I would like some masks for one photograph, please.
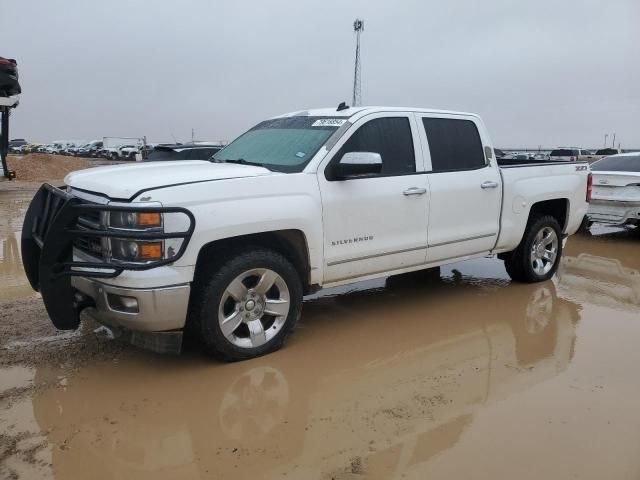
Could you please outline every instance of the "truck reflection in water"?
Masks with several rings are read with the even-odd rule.
[[[557,280],[558,289],[563,295],[580,303],[587,303],[616,310],[637,312],[640,305],[640,257],[638,253],[638,233],[634,231],[616,231],[609,234],[586,237],[576,237],[576,242],[570,245],[570,249],[563,257]]]
[[[572,362],[579,305],[558,296],[553,281],[535,285],[509,284],[507,280],[477,278],[456,273],[442,278],[429,273],[390,278],[383,287],[339,295],[318,297],[306,301],[302,324],[289,347],[271,356],[234,364],[218,364],[195,355],[176,359],[137,353],[116,363],[84,368],[66,387],[50,389],[33,400],[36,419],[43,430],[49,430],[56,478],[216,478],[228,475],[238,478],[271,478],[274,474],[296,473],[302,478],[317,478],[333,465],[347,465],[354,456],[383,477],[417,468],[438,453],[454,445],[482,407],[557,376]]]
[[[24,191],[11,191],[9,192],[0,192],[0,279],[2,279],[2,285],[0,289],[0,300],[13,300],[35,295],[24,273],[20,252],[20,242],[22,219],[34,192]]]

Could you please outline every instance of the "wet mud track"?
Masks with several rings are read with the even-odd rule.
[[[640,234],[594,227],[593,233],[570,238],[559,273],[550,281],[536,285],[511,284],[499,260],[483,259],[448,266],[441,270],[394,277],[322,293],[306,299],[301,323],[285,348],[269,356],[234,364],[220,364],[192,350],[179,357],[162,357],[111,341],[96,339],[87,321],[77,333],[58,333],[49,325],[39,298],[23,286],[13,238],[20,227],[20,201],[0,191],[3,218],[0,231],[2,284],[14,289],[0,297],[1,332],[0,351],[0,478],[112,479],[121,478],[383,479],[396,478],[558,478],[638,478],[640,474],[640,416],[636,415],[640,394],[638,337],[640,333]],[[4,211],[8,204],[17,211],[7,223]]]

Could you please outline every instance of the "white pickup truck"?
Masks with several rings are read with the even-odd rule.
[[[183,330],[194,333],[214,356],[226,360],[246,359],[279,349],[301,315],[303,295],[318,289],[422,269],[481,256],[498,255],[513,280],[532,282],[548,280],[556,271],[566,237],[576,232],[587,211],[591,185],[588,164],[576,162],[529,162],[498,165],[483,121],[475,114],[407,108],[349,108],[342,105],[336,109],[300,111],[265,120],[246,132],[208,161],[165,162],[96,168],[72,173],[65,178],[66,190],[44,185],[35,196],[25,218],[22,243],[24,268],[33,287],[40,290],[52,322],[60,329],[78,328],[81,310],[135,344],[160,351],[180,351]]]

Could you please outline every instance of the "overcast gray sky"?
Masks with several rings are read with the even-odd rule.
[[[146,135],[150,141],[189,140],[193,127],[199,140],[231,139],[267,116],[313,107],[332,106],[351,98],[355,40],[351,24],[356,17],[364,18],[362,95],[364,104],[429,107],[476,112],[484,117],[496,146],[600,146],[605,133],[615,132],[623,147],[640,147],[640,0],[483,0],[436,0],[212,1],[208,0],[168,1],[0,0],[0,56],[17,58],[24,93],[15,114],[11,136],[37,141]]]

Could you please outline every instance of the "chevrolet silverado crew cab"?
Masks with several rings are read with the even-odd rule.
[[[545,281],[556,272],[566,237],[576,232],[587,211],[590,192],[590,175],[587,163],[496,161],[492,144],[481,118],[473,114],[406,108],[350,108],[342,105],[336,109],[300,111],[262,121],[206,161],[155,162],[94,168],[69,174],[62,189],[44,184],[32,201],[25,218],[22,241],[24,268],[33,287],[40,291],[51,320],[58,329],[77,329],[83,309],[100,323],[135,344],[160,351],[179,351],[184,331],[196,335],[213,355],[224,360],[242,360],[279,349],[301,316],[303,295],[324,288],[490,255],[503,259],[510,278],[525,282]]]

